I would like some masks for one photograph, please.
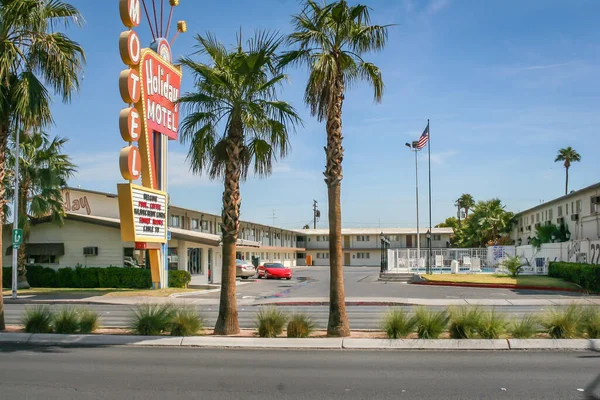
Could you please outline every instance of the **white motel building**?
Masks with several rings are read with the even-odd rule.
[[[66,211],[65,224],[60,226],[48,220],[38,220],[33,223],[26,249],[28,263],[58,268],[79,266],[95,267],[117,266],[144,267],[147,261],[146,250],[136,249],[134,243],[122,242],[121,237],[118,201],[117,195],[78,188],[66,188],[63,192]],[[171,238],[168,243],[169,269],[188,270],[192,275],[192,284],[197,285],[220,282],[222,259],[220,243],[220,216],[195,210],[169,205],[168,212],[168,225]],[[251,261],[254,256],[263,261],[279,262],[289,267],[310,265],[329,266],[328,229],[288,230],[241,220],[237,251],[237,258]],[[417,248],[416,229],[390,228],[342,229],[344,264],[348,266],[379,266],[381,250],[380,234],[384,234],[391,242],[390,248]],[[431,238],[433,248],[448,247],[452,228],[433,228]],[[3,266],[11,266],[11,226],[5,225],[3,231]],[[421,247],[426,248],[426,230],[421,232]]]
[[[536,234],[536,227],[551,224],[558,225],[563,224],[568,227],[570,234],[570,241],[597,241],[600,237],[600,182],[557,198],[540,204],[516,214],[517,222],[513,230],[512,237],[516,243],[526,245]]]

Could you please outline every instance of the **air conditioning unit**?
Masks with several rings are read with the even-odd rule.
[[[84,247],[83,250],[83,254],[86,256],[97,256],[98,254],[98,247]]]
[[[579,214],[577,213],[573,214],[571,216],[571,221],[578,221],[579,219]]]
[[[600,196],[595,196],[591,197],[591,203],[594,204],[600,204]]]

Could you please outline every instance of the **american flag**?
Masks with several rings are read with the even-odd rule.
[[[419,150],[420,150],[426,146],[428,142],[429,138],[429,122],[428,124],[424,131],[418,140],[416,148]]]

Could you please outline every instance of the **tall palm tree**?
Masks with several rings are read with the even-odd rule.
[[[501,200],[496,198],[487,201],[479,202],[477,205],[477,211],[479,214],[477,222],[481,230],[479,234],[482,246],[489,241],[494,241],[498,238],[500,234],[509,233],[512,228],[514,221],[514,214],[511,212],[507,212],[504,205],[502,205]]]
[[[63,225],[65,212],[62,197],[62,189],[67,186],[67,180],[75,174],[76,168],[67,154],[63,154],[63,148],[68,140],[64,138],[55,137],[51,140],[47,133],[37,130],[28,135],[21,134],[20,146],[19,183],[19,226],[23,231],[23,243],[18,250],[19,288],[29,288],[26,277],[26,244],[30,236],[30,226],[33,219],[48,217],[59,225]],[[15,144],[13,140],[10,146],[11,150],[8,157],[7,164],[12,171],[16,161],[14,148]],[[7,187],[14,187],[14,177],[10,176]]]
[[[282,60],[284,64],[293,63],[305,65],[309,68],[309,76],[304,98],[311,110],[311,114],[321,121],[326,120],[327,144],[325,148],[326,158],[325,180],[328,192],[328,207],[330,247],[330,305],[328,327],[328,336],[349,336],[350,330],[345,305],[341,224],[341,212],[340,195],[341,191],[343,151],[342,142],[342,108],[346,89],[360,81],[367,81],[373,88],[375,102],[380,102],[384,87],[381,72],[377,66],[364,60],[363,55],[370,51],[378,51],[384,48],[388,34],[387,26],[371,25],[369,8],[364,5],[349,6],[345,0],[341,0],[328,4],[324,1],[320,6],[316,1],[306,0],[302,11],[293,17],[294,32],[289,35],[288,40],[295,49],[285,54]]]
[[[224,179],[222,218],[222,242],[223,250],[222,283],[219,313],[214,333],[227,335],[239,333],[236,299],[235,272],[236,245],[239,229],[240,202],[240,181],[245,179],[251,169],[257,175],[263,177],[271,174],[273,162],[278,158],[286,156],[289,149],[288,134],[301,120],[292,106],[277,98],[277,90],[286,76],[278,69],[279,59],[277,52],[281,39],[276,35],[265,32],[259,32],[247,42],[247,49],[243,48],[240,34],[236,48],[228,50],[212,35],[197,36],[197,54],[208,56],[208,64],[197,62],[188,57],[181,58],[181,62],[194,76],[195,90],[179,99],[188,113],[181,125],[181,142],[190,143],[188,158],[194,173],[207,173],[211,179]]]
[[[55,27],[60,24],[65,29],[71,22],[81,26],[83,19],[76,8],[60,0],[0,0],[0,68],[0,181],[4,180],[6,155],[9,133],[18,131],[17,126],[42,127],[53,122],[50,110],[51,97],[53,93],[61,97],[64,102],[68,102],[73,92],[78,90],[85,60],[84,50],[77,43],[69,39],[64,33],[55,31]],[[3,303],[0,295],[0,330],[4,329]],[[0,213],[6,201],[4,186],[0,190]],[[0,237],[0,250],[3,244]],[[0,215],[0,221],[5,219]]]
[[[465,211],[465,219],[468,219],[469,214],[469,210],[472,209],[475,204],[475,201],[472,195],[471,195],[467,193],[461,195],[459,199],[457,201],[460,207],[464,209]]]
[[[565,188],[565,195],[569,194],[568,193],[569,169],[572,163],[581,161],[581,156],[576,150],[569,146],[565,148],[560,149],[556,158],[554,162],[560,162],[558,161],[564,162],[565,171],[566,175]]]

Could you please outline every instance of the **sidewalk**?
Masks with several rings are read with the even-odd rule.
[[[152,336],[104,335],[97,334],[85,335],[7,333],[0,333],[0,344],[20,344],[50,346],[137,346],[190,347],[213,348],[293,349],[368,350],[502,350],[506,351],[523,350],[563,350],[600,351],[600,339],[377,339],[355,338],[312,338],[302,339],[280,338],[251,338],[208,336],[178,337]]]
[[[588,305],[600,305],[600,296],[592,297],[556,298],[487,299],[441,299],[374,297],[346,297],[346,306],[391,306],[412,305],[435,306],[466,305],[497,306],[552,306],[573,304]],[[163,303],[209,305],[219,305],[219,298],[160,297],[116,297],[94,296],[77,299],[44,299],[42,295],[35,298],[23,297],[14,300],[9,297],[4,298],[5,304],[92,304],[115,305],[133,305],[141,303]],[[325,306],[329,304],[329,297],[319,297],[281,298],[242,298],[237,301],[238,306],[258,306],[265,305],[288,306]]]

